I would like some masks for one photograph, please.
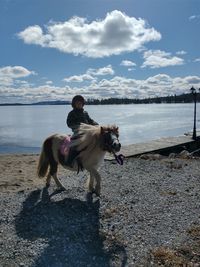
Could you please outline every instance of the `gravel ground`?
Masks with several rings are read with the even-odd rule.
[[[0,224],[0,267],[7,267],[21,266],[30,267],[82,267],[89,266],[93,267],[144,266],[184,266],[184,261],[190,266],[200,266],[200,159],[171,159],[147,160],[135,158],[125,159],[124,165],[120,166],[111,161],[106,161],[100,171],[102,178],[102,193],[100,198],[85,194],[86,173],[82,173],[77,176],[75,173],[70,173],[62,169],[59,175],[67,190],[56,195],[54,183],[49,189],[43,187],[40,182],[29,183],[27,187],[20,186],[16,183],[16,190],[9,190],[9,182],[0,184],[0,207],[1,211]],[[181,253],[182,258],[178,262],[170,263],[168,259],[163,261],[163,252],[159,254],[160,259],[156,259],[156,251],[161,248],[176,256]],[[191,234],[199,227],[199,232],[195,236]],[[34,166],[37,156],[33,156],[32,161]],[[24,178],[29,179],[27,171]],[[194,241],[195,249],[199,249],[199,253],[194,251]],[[23,176],[22,167],[19,171]],[[192,252],[188,249],[192,247]],[[187,246],[187,250],[183,250]]]

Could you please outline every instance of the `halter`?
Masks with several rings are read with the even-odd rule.
[[[115,135],[115,138],[112,138],[112,143],[109,143],[108,140],[105,139],[105,143],[104,141],[102,147],[103,149],[104,150],[110,153],[113,153],[112,145],[113,143],[113,139],[118,141],[118,139]],[[107,132],[105,135],[109,136],[107,135],[110,134],[108,135],[113,134],[111,132]]]
[[[111,146],[113,146],[107,143],[104,143],[104,149],[113,154],[115,158],[115,159],[119,165],[123,165],[123,161],[125,157],[123,156],[125,155],[121,154],[117,155],[113,150]],[[118,140],[118,139],[116,135],[114,139],[115,140],[119,141]]]

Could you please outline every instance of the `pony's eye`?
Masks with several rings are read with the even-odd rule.
[[[108,142],[110,144],[112,144],[112,139],[109,139]]]
[[[108,134],[108,138],[106,139],[108,139],[108,143],[111,144],[112,144],[112,139],[110,135],[111,134]]]
[[[112,142],[111,138],[109,133],[106,133],[105,136],[105,142],[109,144]]]

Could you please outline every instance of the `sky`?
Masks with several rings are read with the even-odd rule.
[[[114,97],[119,98],[143,98],[188,93],[192,85],[197,91],[200,87],[200,0],[41,0],[0,0],[0,103],[31,103],[45,101],[65,100],[70,101],[74,95],[81,94],[87,99],[98,99]]]

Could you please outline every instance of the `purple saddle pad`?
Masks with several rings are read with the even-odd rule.
[[[60,147],[60,151],[63,156],[64,156],[68,155],[70,147],[71,139],[71,137],[70,136],[66,136],[66,137],[63,141]]]

